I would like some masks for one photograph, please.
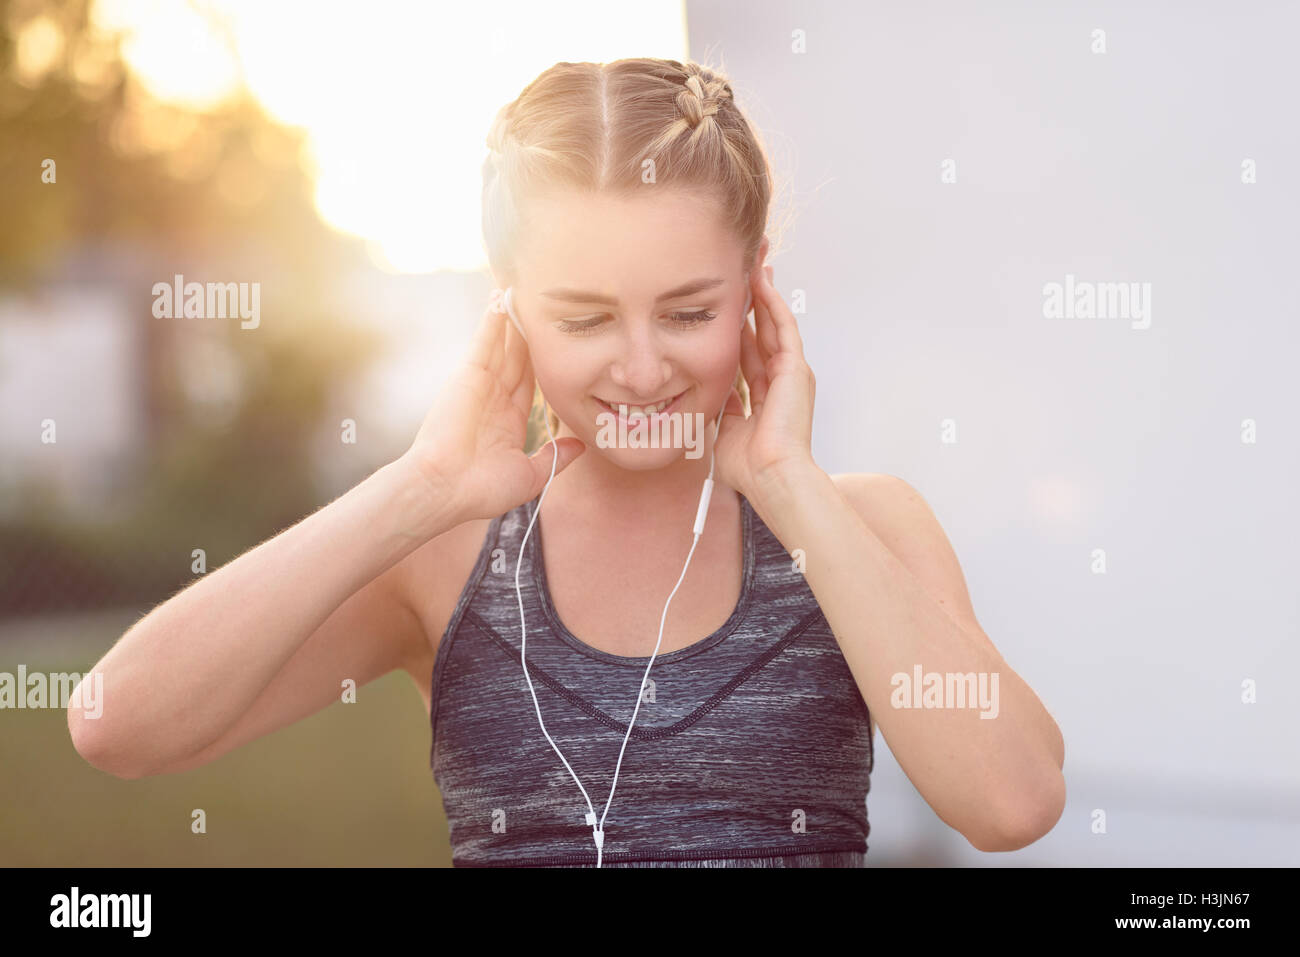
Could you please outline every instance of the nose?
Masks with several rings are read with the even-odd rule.
[[[630,324],[623,353],[612,365],[610,374],[612,381],[631,395],[651,402],[661,397],[664,386],[672,380],[673,368],[657,341],[653,324]]]

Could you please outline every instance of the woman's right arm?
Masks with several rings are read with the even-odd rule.
[[[120,777],[131,778],[190,769],[339,700],[345,678],[358,688],[400,666],[423,668],[430,647],[399,583],[403,557],[470,519],[494,517],[538,495],[557,456],[549,446],[528,457],[523,450],[534,385],[529,350],[500,313],[490,307],[482,319],[469,358],[447,382],[408,451],[314,514],[199,580],[154,609],[120,638],[87,677],[102,675],[102,715],[91,718],[83,707],[68,706],[68,724],[76,750],[94,766]],[[586,449],[580,439],[559,438],[557,473]],[[419,583],[426,590],[446,583]]]
[[[185,588],[132,626],[83,680],[102,674],[102,701],[97,719],[78,707],[68,707],[69,728],[76,749],[91,765],[126,779],[186,769],[312,713],[341,698],[343,679],[352,678],[357,688],[412,660],[424,638],[417,618],[403,600],[394,580],[403,557],[460,522],[449,498],[438,494],[404,456],[383,467],[328,505]]]

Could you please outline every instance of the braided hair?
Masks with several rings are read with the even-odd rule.
[[[515,254],[526,228],[527,197],[558,187],[630,195],[642,192],[648,183],[689,189],[712,201],[743,248],[743,269],[751,270],[764,235],[769,233],[773,170],[766,151],[736,103],[731,84],[722,72],[694,61],[648,58],[632,58],[605,63],[562,61],[545,70],[497,112],[486,139],[490,151],[483,165],[482,224],[489,264],[503,287],[516,283]],[[533,420],[543,428],[530,428],[530,446],[545,433],[545,414],[558,434],[559,419],[542,404],[540,387],[535,394]],[[749,398],[741,375],[736,382],[746,407]]]

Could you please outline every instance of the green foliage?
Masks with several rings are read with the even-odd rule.
[[[314,487],[308,458],[313,441],[323,435],[337,443],[342,469],[359,479],[377,466],[375,450],[338,441],[339,422],[325,418],[337,396],[379,355],[384,343],[340,314],[341,280],[370,265],[360,242],[337,233],[321,221],[313,205],[313,182],[302,161],[303,133],[274,124],[247,93],[202,113],[156,102],[127,70],[117,38],[101,36],[89,26],[89,0],[34,4],[0,0],[0,182],[4,182],[4,216],[0,224],[0,295],[37,296],[52,284],[87,284],[124,299],[142,340],[146,380],[136,384],[147,418],[147,444],[116,499],[93,522],[60,514],[48,487],[30,480],[0,491],[22,502],[0,530],[0,614],[93,604],[159,600],[187,581],[190,550],[204,547],[210,570],[297,521],[343,490]],[[152,285],[180,273],[188,280],[257,282],[261,289],[261,325],[245,331],[237,321],[154,318]],[[206,322],[235,360],[243,386],[233,411],[216,421],[187,392],[181,352],[200,333],[194,322]],[[57,25],[61,53],[37,76],[19,60],[20,41],[42,17]],[[58,165],[55,183],[42,182],[42,162],[49,157]]]

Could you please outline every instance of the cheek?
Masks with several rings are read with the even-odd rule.
[[[740,362],[741,349],[738,329],[734,332],[719,328],[716,335],[710,335],[708,343],[703,343],[700,352],[700,358],[696,360],[697,377],[700,381],[709,383],[719,388],[730,388],[734,381]]]
[[[558,349],[542,353],[534,352],[530,354],[535,380],[547,397],[548,401],[554,406],[581,401],[587,394],[586,385],[592,381],[592,376],[582,363],[575,361],[572,352],[566,353]]]

